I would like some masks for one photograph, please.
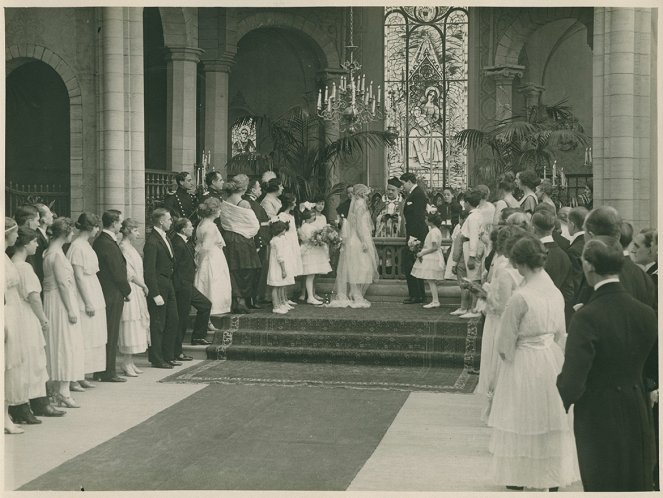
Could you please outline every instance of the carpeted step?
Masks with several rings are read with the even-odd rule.
[[[284,362],[325,363],[375,365],[428,366],[438,367],[463,365],[465,357],[463,353],[447,352],[432,352],[397,350],[369,350],[290,347],[244,346],[236,346],[234,344],[225,351],[227,360],[279,361]],[[209,346],[208,351],[208,359],[215,359],[214,346]]]
[[[464,353],[466,344],[466,335],[452,335],[437,333],[423,335],[405,334],[367,334],[359,332],[335,332],[283,330],[273,331],[239,329],[233,333],[232,346],[246,346],[335,349],[370,350],[423,351],[443,351],[457,353]]]
[[[366,293],[366,298],[373,302],[398,302],[408,297],[408,290],[406,280],[394,279],[384,279],[370,285]],[[460,299],[460,289],[456,281],[447,280],[438,282],[438,289],[439,297],[442,302],[458,303]],[[331,294],[334,289],[334,279],[322,278],[316,281],[316,287],[317,291],[320,296]],[[426,294],[430,299],[430,292],[426,284]]]

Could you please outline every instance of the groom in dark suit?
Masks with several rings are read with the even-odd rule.
[[[178,315],[173,278],[175,262],[173,248],[166,234],[171,229],[172,219],[170,212],[163,208],[158,208],[153,211],[151,218],[153,228],[146,240],[144,248],[144,279],[149,291],[147,298],[150,317],[150,327],[151,345],[149,349],[148,358],[153,367],[160,368],[171,368],[182,364],[175,360],[174,352],[178,323]]]
[[[405,221],[406,241],[411,237],[417,238],[423,246],[424,241],[428,232],[428,227],[426,223],[426,208],[428,201],[427,196],[417,184],[417,179],[414,174],[409,172],[402,175],[399,179],[402,183],[403,194],[405,198],[404,202],[403,213]],[[405,246],[403,254],[402,272],[406,275],[409,297],[402,302],[405,304],[424,303],[425,291],[424,281],[411,275],[411,271],[416,259],[416,255]]]
[[[173,280],[175,292],[179,322],[174,348],[175,360],[180,361],[189,361],[194,358],[183,353],[182,344],[189,320],[189,313],[192,306],[196,309],[197,313],[193,329],[191,344],[196,345],[207,345],[212,344],[205,339],[207,332],[207,328],[210,316],[211,306],[210,300],[197,289],[194,284],[196,266],[194,258],[194,254],[190,239],[193,233],[193,227],[191,221],[186,218],[179,218],[174,224],[174,233],[171,239],[175,260],[175,267]]]
[[[102,214],[103,229],[92,245],[97,255],[99,266],[98,276],[106,304],[107,330],[106,357],[106,367],[105,371],[94,373],[93,378],[98,381],[105,382],[126,382],[125,378],[118,376],[116,370],[116,360],[120,323],[125,300],[129,300],[131,290],[127,276],[126,261],[117,243],[117,238],[123,219],[121,212],[117,210],[111,209]]]

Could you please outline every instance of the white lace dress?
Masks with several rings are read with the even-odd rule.
[[[556,379],[562,368],[565,337],[564,299],[546,272],[542,269],[515,291],[506,306],[498,334],[498,352],[505,355],[496,385],[488,425],[494,428],[488,449],[492,452],[491,474],[497,484],[538,488],[564,487],[580,479],[571,415],[566,413],[556,386]]]
[[[118,345],[119,351],[124,354],[136,354],[145,352],[150,342],[150,318],[146,299],[143,289],[131,280],[130,285],[131,289],[130,300],[124,304],[120,326]],[[136,275],[143,279],[143,262],[141,256],[132,244],[128,240],[120,243],[120,248],[125,258],[127,266],[127,272],[129,279]]]
[[[212,302],[211,315],[230,313],[232,301],[232,289],[229,268],[223,250],[225,242],[215,223],[206,219],[199,224],[196,231],[196,240],[195,253],[197,269],[193,285]]]

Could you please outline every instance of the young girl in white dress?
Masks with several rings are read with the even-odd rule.
[[[221,208],[221,201],[213,197],[207,199],[199,207],[198,211],[203,218],[196,230],[196,239],[195,254],[197,269],[194,282],[194,286],[212,302],[211,315],[230,313],[232,301],[232,289],[229,268],[223,249],[225,242],[214,221],[219,215]]]
[[[120,232],[123,236],[119,246],[126,260],[128,280],[131,288],[131,299],[124,304],[120,326],[118,349],[123,355],[122,371],[128,376],[133,377],[144,372],[135,366],[133,355],[145,352],[150,344],[150,318],[146,298],[149,291],[143,279],[143,260],[133,244],[140,238],[139,226],[137,222],[129,217],[123,220]]]
[[[106,350],[107,334],[106,305],[101,285],[97,276],[99,265],[97,256],[91,245],[91,240],[100,232],[100,220],[94,213],[82,212],[74,226],[80,231],[71,244],[67,252],[67,258],[73,267],[77,290],[81,328],[83,333],[85,349],[84,365],[86,375],[106,370]],[[70,390],[80,392],[87,388],[96,386],[83,378],[76,382],[71,382]]]
[[[272,235],[270,246],[270,254],[267,284],[272,287],[272,292],[273,312],[279,314],[285,314],[293,307],[287,303],[286,287],[294,284],[294,275],[292,258],[290,244],[287,238],[287,233],[288,227],[286,222],[280,221],[276,221],[270,224]]]
[[[306,276],[306,291],[308,295],[307,303],[315,305],[319,305],[323,303],[316,298],[314,283],[315,276],[318,274],[326,274],[332,271],[329,261],[328,249],[326,244],[320,245],[313,244],[313,238],[318,231],[322,228],[316,222],[316,211],[305,210],[302,214],[303,223],[299,231],[299,235],[302,242],[301,249],[301,253],[303,270],[302,274]]]
[[[285,235],[289,245],[294,277],[302,275],[303,270],[300,246],[297,233],[296,221],[294,217],[293,212],[296,206],[296,200],[295,196],[289,193],[285,193],[281,197],[282,206],[280,211],[277,216],[278,219],[288,224],[288,229]],[[288,304],[293,307],[296,303],[288,299]]]
[[[441,245],[442,241],[442,235],[440,227],[442,220],[441,216],[436,213],[429,213],[426,218],[426,222],[429,228],[429,231],[424,241],[423,247],[417,254],[417,259],[412,267],[411,275],[417,278],[422,279],[427,281],[432,297],[431,302],[423,306],[425,308],[436,308],[440,307],[437,285],[437,280],[444,280],[445,270],[445,263]]]

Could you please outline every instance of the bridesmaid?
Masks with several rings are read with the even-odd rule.
[[[122,370],[126,376],[134,377],[144,372],[134,365],[133,355],[146,352],[150,341],[150,318],[146,299],[148,288],[143,279],[143,262],[141,257],[134,245],[140,238],[139,226],[137,222],[130,218],[126,218],[122,223],[120,231],[123,237],[119,245],[126,260],[128,279],[131,289],[131,299],[124,304],[120,326],[118,346],[120,353],[124,354]]]
[[[77,288],[81,330],[83,334],[85,351],[84,362],[84,369],[86,374],[92,374],[99,371],[104,371],[106,367],[106,347],[107,337],[106,304],[97,274],[99,267],[97,256],[90,243],[100,231],[100,220],[94,213],[83,212],[79,217],[75,225],[79,232],[67,252],[67,257],[73,268]],[[69,388],[73,391],[84,391],[84,388],[92,388],[97,387],[83,377],[77,382],[72,382]]]
[[[54,395],[59,405],[77,409],[80,405],[70,396],[70,382],[84,378],[85,362],[84,338],[80,323],[76,285],[73,268],[63,251],[63,245],[71,241],[73,232],[73,223],[71,219],[64,217],[56,219],[51,227],[51,242],[44,254],[44,277],[43,288],[44,310],[50,326],[46,335],[47,357],[49,368],[49,375],[58,392]]]
[[[21,317],[19,311],[20,302],[19,287],[20,277],[14,265],[5,253],[5,275],[4,336],[5,346],[5,401],[4,414],[5,422],[4,426],[6,434],[19,434],[24,432],[21,427],[13,423],[8,412],[9,406],[17,406],[27,403],[29,398],[26,380],[26,364],[24,358],[22,338],[18,337],[21,332]],[[13,247],[18,237],[16,221],[11,218],[5,217],[5,247]]]
[[[21,340],[25,342],[26,358],[26,381],[29,398],[32,400],[46,398],[46,384],[48,377],[44,335],[48,331],[49,323],[44,312],[40,296],[41,290],[41,284],[31,264],[26,261],[29,257],[34,255],[38,247],[38,231],[24,227],[18,229],[18,238],[14,246],[14,253],[12,260],[20,277],[19,290],[20,298],[19,307],[23,332]],[[30,408],[30,404],[23,404],[17,414],[12,413],[13,419],[19,423],[37,424],[42,422],[35,417]]]

